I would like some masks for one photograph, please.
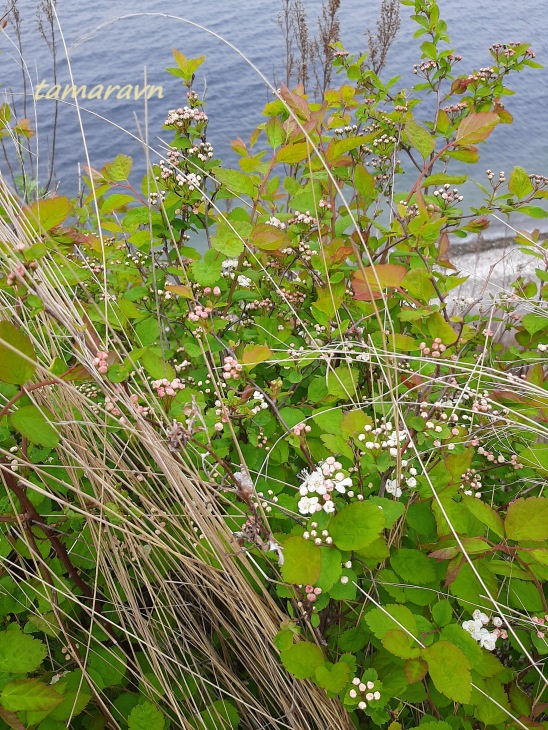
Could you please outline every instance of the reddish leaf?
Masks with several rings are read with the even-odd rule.
[[[374,267],[368,267],[362,271],[356,271],[352,280],[352,285],[356,299],[369,301],[373,298],[381,298],[380,289],[399,287],[407,271],[406,267],[394,264],[382,264]]]
[[[411,658],[406,661],[404,668],[405,674],[410,684],[413,684],[422,680],[425,676],[428,670],[428,665],[423,659],[417,658]]]
[[[494,112],[481,112],[477,113],[473,113],[464,118],[460,124],[456,134],[455,144],[461,147],[475,144],[483,141],[489,136],[496,125],[500,122],[499,115]]]
[[[283,231],[265,223],[257,224],[252,233],[252,243],[261,250],[272,251],[279,249],[288,245],[288,241]]]

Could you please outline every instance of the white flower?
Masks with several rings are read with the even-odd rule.
[[[323,508],[324,511],[329,514],[335,512],[335,506],[333,501],[332,500],[328,500],[328,501],[324,503]]]
[[[314,514],[317,510],[317,506],[319,501],[318,497],[311,497],[303,496],[298,503],[298,508],[300,513],[304,515],[309,514]]]
[[[493,625],[498,628],[502,626],[503,625],[503,621],[501,617],[494,617],[493,621]]]
[[[402,490],[398,487],[396,478],[392,480],[388,479],[386,482],[386,491],[391,494],[398,498],[402,495]]]
[[[484,613],[479,610],[475,610],[472,615],[474,620],[478,621],[478,620],[483,624],[488,624],[489,622],[489,617]]]
[[[303,483],[303,486],[306,486],[309,492],[316,492],[324,486],[324,477],[322,473],[317,469],[307,476]]]
[[[252,280],[247,277],[243,275],[239,275],[237,279],[237,281],[238,285],[244,288],[248,288],[252,285]]]
[[[222,262],[222,269],[225,271],[230,271],[237,267],[238,265],[238,260],[236,259],[226,259],[226,260]]]
[[[489,651],[493,651],[496,647],[496,642],[497,636],[493,633],[488,632],[486,629],[482,629],[482,634],[479,639],[479,643],[481,647]]]
[[[413,476],[409,478],[406,481],[407,486],[411,488],[415,488],[417,485],[417,480]]]

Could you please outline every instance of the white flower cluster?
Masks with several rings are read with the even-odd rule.
[[[396,478],[386,480],[385,487],[386,492],[393,495],[397,500],[403,494],[402,490],[400,486],[401,482]],[[404,479],[405,483],[408,488],[413,489],[417,486],[417,479],[416,481],[417,470],[413,467],[408,470],[409,475],[410,476]],[[401,463],[403,468],[407,467],[408,461],[403,459]]]
[[[199,189],[202,181],[202,177],[194,173],[186,173],[188,174],[179,173],[176,177],[177,184],[182,187],[187,186],[189,191],[192,191],[196,189]]]
[[[169,125],[173,125],[179,128],[187,127],[190,122],[206,122],[208,119],[207,115],[203,111],[185,106],[185,107],[169,111],[168,115],[164,124],[167,126]]]
[[[286,224],[280,221],[277,217],[273,216],[272,215],[268,221],[266,221],[266,225],[270,225],[278,229],[282,230],[286,229]]]
[[[364,428],[365,433],[358,434],[358,440],[364,443],[365,449],[389,449],[390,456],[397,457],[398,453],[398,446],[401,441],[405,441],[408,435],[407,430],[394,430],[393,426],[391,422],[386,422],[375,428],[368,424]]]
[[[245,288],[250,288],[252,284],[252,280],[244,275],[239,275],[237,278],[237,282],[240,287]]]
[[[301,497],[298,503],[299,512],[304,515],[313,514],[322,510],[328,513],[334,513],[335,507],[332,497],[333,490],[343,495],[348,487],[352,487],[352,479],[345,476],[341,470],[343,466],[332,456],[321,462],[313,472],[304,474],[304,478],[299,490]]]
[[[496,647],[496,640],[500,637],[507,638],[507,632],[500,629],[503,623],[501,617],[495,617],[493,620],[494,629],[491,633],[486,626],[490,621],[489,617],[484,613],[478,610],[474,610],[472,620],[462,622],[462,628],[469,632],[474,639],[478,641],[481,647],[489,651],[493,651]]]
[[[255,402],[255,404],[251,411],[254,415],[260,412],[260,410],[266,409],[269,407],[267,402],[265,400],[265,396],[259,391],[255,391],[253,394],[253,399]]]

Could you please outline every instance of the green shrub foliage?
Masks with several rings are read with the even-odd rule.
[[[519,233],[516,244],[536,261],[536,276],[520,276],[509,292],[466,299],[457,293],[466,280],[451,262],[454,238],[482,232],[493,214],[546,218],[547,178],[517,167],[507,176],[489,171],[479,182],[483,203],[467,206],[465,188],[485,140],[513,119],[505,105],[515,73],[538,67],[528,43],[494,44],[483,69],[464,74],[434,0],[403,0],[414,14],[421,54],[413,88],[399,90],[399,78],[384,81],[338,44],[333,50],[334,84],[318,102],[282,85],[264,111],[265,119],[247,141],[234,140],[238,169],[224,168],[207,139],[208,114],[192,83],[203,60],[173,54],[186,98],[165,116],[170,145],[139,186],[132,184],[132,160],[124,155],[85,175],[88,195],[78,200],[50,196],[22,209],[4,189],[1,296],[6,306],[0,326],[1,557],[0,728],[64,728],[258,727],[245,709],[264,692],[248,655],[235,658],[234,671],[246,684],[246,698],[235,694],[203,647],[187,642],[160,584],[172,582],[174,545],[205,586],[229,562],[276,619],[264,625],[264,642],[290,686],[295,708],[306,693],[327,705],[337,727],[404,729],[543,728],[547,607],[543,584],[548,572],[548,500],[542,492],[548,472],[546,372],[548,255],[537,230]],[[197,671],[175,670],[177,689],[164,686],[142,640],[145,622],[165,656]],[[209,488],[208,523],[192,497],[174,493],[158,443],[197,492]],[[239,640],[212,620],[206,627],[218,656]],[[298,723],[288,713],[268,727],[320,727],[305,707]],[[84,469],[81,443],[102,442]],[[227,615],[240,609],[226,580]],[[101,495],[96,481],[105,478],[119,491]],[[150,511],[146,491],[164,504],[163,513]],[[130,603],[137,594],[151,603],[147,609]],[[114,581],[106,564],[125,578]],[[267,713],[279,712],[271,698]]]

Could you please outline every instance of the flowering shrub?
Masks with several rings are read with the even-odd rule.
[[[537,262],[536,279],[517,279],[511,293],[467,301],[453,295],[465,280],[452,265],[450,239],[486,229],[492,212],[546,217],[547,179],[518,167],[507,177],[487,171],[483,205],[463,208],[463,166],[477,163],[480,143],[512,116],[501,102],[512,74],[537,65],[527,43],[493,45],[490,67],[462,76],[434,0],[405,0],[414,9],[422,55],[413,94],[396,90],[397,78],[386,83],[338,45],[332,62],[341,82],[312,104],[301,90],[281,87],[249,141],[233,141],[241,169],[223,168],[207,139],[207,114],[191,83],[202,61],[174,52],[176,73],[187,89],[187,106],[169,111],[165,127],[175,135],[159,165],[153,165],[139,191],[129,181],[132,160],[123,155],[86,176],[90,194],[83,204],[55,196],[22,209],[4,189],[1,292],[8,314],[0,324],[0,423],[5,572],[0,578],[5,629],[0,645],[0,716],[8,727],[73,728],[257,727],[257,713],[273,727],[540,728],[546,701],[544,679],[548,503],[542,492],[548,470],[546,384],[548,253],[537,232],[519,234],[517,241]],[[208,243],[203,254],[193,245],[199,232]]]

